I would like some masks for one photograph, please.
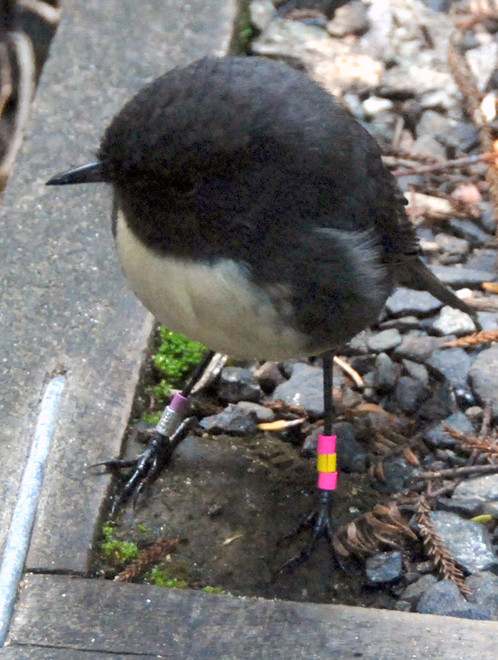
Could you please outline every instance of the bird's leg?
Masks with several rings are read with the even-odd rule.
[[[189,428],[192,418],[187,417],[190,404],[190,395],[194,386],[201,376],[214,355],[214,351],[208,351],[200,362],[187,382],[181,392],[175,394],[170,402],[165,408],[163,414],[149,440],[147,449],[139,455],[130,459],[112,459],[90,466],[95,467],[102,466],[112,471],[118,471],[125,468],[133,468],[132,472],[114,498],[109,517],[114,517],[118,507],[132,497],[135,503],[146,487],[156,479],[169,462],[174,450],[184,438]]]
[[[332,435],[333,411],[333,354],[327,354],[323,359],[324,411],[324,432],[318,437],[317,456],[318,482],[319,500],[318,505],[300,522],[296,528],[286,535],[283,539],[291,539],[307,528],[312,528],[312,538],[310,543],[299,553],[280,566],[275,573],[275,578],[282,573],[291,571],[298,566],[307,561],[315,549],[318,541],[322,536],[331,544],[333,533],[330,512],[332,500],[332,492],[337,486],[336,436]]]

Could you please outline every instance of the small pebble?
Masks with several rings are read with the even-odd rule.
[[[432,324],[432,326],[439,335],[446,335],[453,334],[457,336],[461,336],[475,332],[476,328],[472,319],[469,315],[458,309],[453,308],[449,306],[444,306],[440,312],[437,318]]]
[[[432,511],[429,516],[436,532],[441,538],[450,553],[455,559],[468,573],[472,573],[498,566],[498,556],[494,553],[489,539],[483,526],[470,520],[465,520],[456,514],[443,511]]]
[[[472,434],[474,429],[472,424],[463,412],[458,411],[449,416],[444,421],[437,424],[429,430],[425,432],[424,439],[427,443],[435,447],[448,448],[453,448],[456,444],[455,440],[445,428],[445,424],[464,434]]]
[[[386,310],[393,316],[420,315],[427,315],[441,309],[442,303],[430,293],[425,291],[417,291],[403,287],[399,287],[386,301]]]
[[[250,369],[241,367],[224,367],[221,372],[218,385],[218,396],[224,401],[235,403],[241,400],[250,401],[259,401],[262,395],[262,391],[254,375]]]
[[[399,332],[396,328],[392,328],[374,334],[367,339],[367,346],[371,351],[379,353],[388,351],[400,345],[402,341],[402,338]]]
[[[223,411],[215,415],[207,416],[200,420],[199,425],[206,431],[213,433],[226,433],[230,435],[253,435],[258,431],[257,422],[257,418],[254,412],[245,410],[234,404],[229,404]]]
[[[365,572],[370,582],[374,584],[387,583],[393,582],[401,577],[402,573],[402,554],[398,551],[391,551],[377,554],[370,557],[366,560]]]

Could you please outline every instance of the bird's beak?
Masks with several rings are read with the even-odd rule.
[[[47,181],[45,185],[62,185],[86,183],[110,182],[109,174],[106,170],[104,162],[96,162],[65,171],[54,176]]]

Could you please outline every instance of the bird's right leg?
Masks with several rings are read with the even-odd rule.
[[[110,515],[112,519],[121,504],[125,503],[130,497],[136,502],[141,493],[156,479],[169,462],[174,450],[184,438],[189,428],[192,417],[187,417],[190,405],[190,397],[192,390],[210,362],[214,355],[214,351],[207,351],[182,390],[174,395],[171,401],[166,407],[156,427],[149,440],[147,449],[139,455],[130,459],[112,459],[96,464],[90,467],[103,466],[111,471],[118,471],[128,468],[133,468],[127,479],[116,495],[112,504]]]

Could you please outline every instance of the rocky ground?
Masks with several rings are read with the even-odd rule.
[[[495,225],[496,177],[490,160],[479,156],[492,149],[497,130],[495,113],[498,84],[498,7],[486,1],[472,3],[437,0],[377,0],[371,3],[354,0],[333,12],[333,3],[253,1],[250,7],[252,30],[250,53],[281,59],[308,72],[336,95],[378,140],[409,202],[408,213],[417,227],[427,261],[437,275],[475,308],[485,336],[483,342],[458,340],[476,331],[471,317],[444,306],[429,294],[399,288],[390,298],[377,326],[355,337],[344,357],[350,369],[337,366],[334,376],[340,479],[333,512],[336,532],[332,549],[323,542],[307,564],[272,581],[273,570],[307,543],[307,534],[283,543],[278,542],[314,504],[316,435],[323,415],[320,360],[225,366],[216,382],[196,399],[201,422],[181,445],[169,470],[153,485],[136,510],[126,506],[118,519],[117,538],[135,540],[142,549],[161,538],[185,538],[160,565],[173,579],[192,587],[217,587],[235,594],[375,606],[484,619],[498,619],[498,566],[496,522],[498,515],[498,447],[495,423],[498,416],[498,347],[491,342],[498,320]],[[126,452],[132,456],[142,449],[132,436]],[[258,424],[277,421],[277,431],[263,431]],[[96,573],[110,575],[106,565]]]

